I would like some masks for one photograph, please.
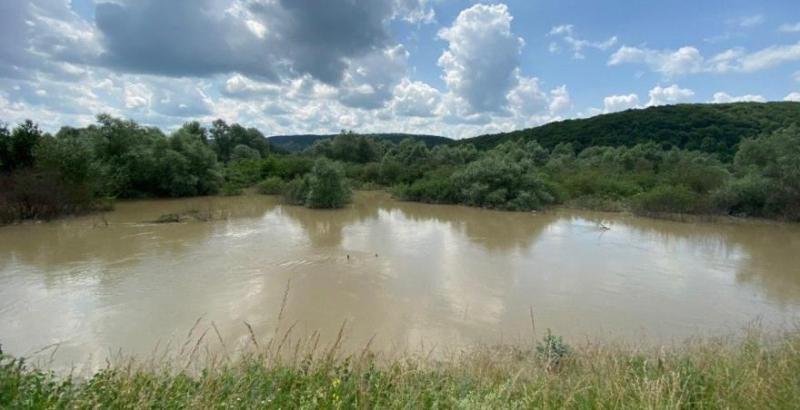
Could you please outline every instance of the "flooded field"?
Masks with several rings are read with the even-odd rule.
[[[0,342],[6,352],[26,356],[53,344],[59,347],[54,359],[60,365],[98,361],[118,351],[148,356],[156,346],[182,339],[199,318],[199,329],[215,324],[221,335],[231,345],[245,343],[249,337],[246,321],[260,339],[271,337],[288,287],[282,323],[294,324],[297,335],[319,331],[324,338],[334,338],[343,321],[347,321],[347,345],[362,346],[374,335],[373,348],[392,350],[509,341],[531,337],[531,310],[539,333],[548,328],[570,340],[616,340],[667,343],[689,337],[732,333],[757,320],[766,328],[793,326],[800,315],[800,226],[762,222],[712,223],[683,223],[563,209],[538,214],[497,212],[465,207],[398,202],[381,193],[360,193],[351,207],[335,211],[322,211],[282,205],[277,198],[263,196],[122,202],[107,214],[0,228]],[[165,213],[196,215],[178,223],[151,223]]]

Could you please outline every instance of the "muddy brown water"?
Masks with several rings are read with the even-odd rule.
[[[294,323],[297,335],[317,331],[324,337],[333,337],[346,319],[348,343],[358,347],[374,336],[373,349],[407,350],[422,346],[453,346],[521,340],[531,336],[531,309],[539,336],[548,328],[570,340],[607,340],[669,342],[691,337],[730,334],[754,322],[771,329],[793,327],[800,316],[800,225],[759,222],[717,223],[683,223],[604,213],[558,210],[538,214],[498,212],[464,207],[398,202],[381,193],[359,193],[353,205],[343,210],[323,211],[283,205],[274,197],[252,196],[123,202],[107,214],[0,227],[0,342],[5,351],[23,357],[50,345],[59,346],[54,362],[62,365],[101,361],[113,351],[145,356],[166,340],[181,340],[197,320],[207,329],[213,322],[230,345],[248,340],[247,321],[260,339],[272,336],[287,285],[291,283],[281,323]],[[213,219],[172,224],[149,224],[163,213],[194,210]]]

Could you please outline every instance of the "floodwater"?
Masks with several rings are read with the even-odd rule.
[[[333,339],[345,320],[347,342],[358,347],[374,336],[373,349],[409,350],[422,346],[455,346],[520,340],[532,336],[531,311],[539,336],[548,328],[570,341],[605,340],[671,342],[694,336],[724,335],[737,332],[755,321],[772,330],[794,325],[800,314],[800,225],[763,222],[683,223],[604,213],[561,210],[538,213],[497,212],[472,208],[399,202],[382,193],[359,193],[353,205],[344,210],[326,211],[283,205],[274,197],[252,196],[123,202],[107,214],[0,227],[0,342],[4,351],[21,356],[58,345],[55,361],[62,364],[99,361],[117,351],[145,356],[167,340],[182,339],[199,318],[198,328],[214,326],[230,345],[248,341],[247,321],[258,338],[269,339],[275,331],[285,294],[282,323],[295,324],[294,334],[316,332]],[[212,216],[211,220],[166,224],[149,223],[164,213],[191,211]]]

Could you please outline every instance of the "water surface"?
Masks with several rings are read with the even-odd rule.
[[[455,206],[438,206],[394,201],[382,193],[361,193],[349,209],[324,211],[281,205],[277,198],[261,196],[122,202],[111,213],[0,228],[0,342],[5,351],[24,356],[55,343],[60,364],[99,360],[119,350],[144,356],[165,339],[182,338],[199,317],[203,327],[213,322],[229,343],[241,343],[249,337],[243,322],[249,322],[260,339],[272,336],[287,283],[291,283],[282,323],[296,323],[297,334],[320,331],[323,337],[334,337],[344,319],[348,321],[347,342],[358,347],[374,335],[373,348],[400,350],[426,346],[449,346],[517,340],[531,335],[531,308],[540,333],[547,327],[571,340],[602,339],[667,342],[690,337],[733,333],[755,320],[772,329],[792,325],[800,315],[800,226],[772,223],[681,223],[612,214],[561,210],[542,213],[505,213]],[[213,221],[172,224],[148,223],[164,213],[190,210],[214,215]]]

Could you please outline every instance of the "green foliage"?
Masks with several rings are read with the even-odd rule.
[[[373,162],[379,159],[382,154],[382,147],[375,139],[358,135],[352,132],[347,132],[343,131],[332,139],[325,139],[316,141],[307,151],[310,155],[317,156],[323,156],[333,160],[347,162],[362,163]]]
[[[460,141],[460,143],[470,143],[481,149],[488,149],[508,141],[537,141],[547,148],[552,148],[561,143],[570,143],[579,151],[592,146],[631,146],[652,141],[663,148],[673,147],[719,154],[722,159],[729,160],[735,155],[737,144],[743,139],[757,136],[764,132],[768,133],[795,123],[800,125],[800,102],[776,102],[772,103],[688,104],[653,107],[641,110],[632,110],[584,119],[569,120],[548,124],[540,127],[499,134],[481,136]]]
[[[230,157],[230,161],[253,160],[257,160],[261,159],[261,155],[259,151],[242,144],[238,144],[240,145],[235,146]]]
[[[765,216],[776,216],[796,221],[800,220],[800,126],[794,125],[756,138],[743,141],[735,159],[735,165],[738,171],[748,179],[750,189],[742,189],[748,185],[740,184],[739,189],[734,191],[745,195],[740,198],[732,200],[734,209],[752,209],[758,205],[757,200],[759,193],[752,184],[757,181],[763,183],[767,192],[763,197],[763,203],[758,214]]]
[[[11,131],[4,125],[0,126],[0,171],[10,172],[16,169],[28,168],[33,166],[34,162],[34,151],[39,141],[43,136],[42,131],[30,120],[26,120]]]
[[[305,205],[311,208],[319,208],[328,209],[341,208],[351,201],[351,192],[346,182],[343,171],[335,163],[323,158],[321,158],[316,161],[309,178],[308,189]]]
[[[306,175],[307,176],[297,177],[286,183],[283,192],[283,197],[286,202],[292,205],[305,205],[308,194],[310,190],[310,177]]]
[[[538,209],[546,205],[557,202],[557,191],[546,179],[540,168],[546,161],[547,153],[535,141],[524,145],[510,143],[501,145],[490,151],[479,159],[472,162],[454,173],[450,179],[455,190],[457,202],[475,206],[520,211]]]
[[[269,137],[268,141],[273,149],[281,149],[288,153],[299,153],[308,149],[318,142],[332,139],[341,134],[330,135],[315,135],[311,134],[303,135],[295,135],[273,136]],[[379,144],[396,144],[405,139],[412,139],[424,143],[427,147],[432,147],[440,145],[447,145],[453,143],[452,139],[438,136],[413,134],[391,133],[379,133],[375,134],[359,134],[365,137],[375,140]]]
[[[215,358],[204,361],[179,358],[148,365],[138,361],[111,364],[88,376],[61,377],[49,371],[37,369],[21,359],[0,354],[0,409],[32,408],[98,409],[159,408],[175,409],[194,408],[312,408],[316,409],[393,408],[558,409],[624,408],[629,409],[795,408],[800,391],[800,342],[795,331],[775,339],[752,336],[711,341],[700,341],[664,348],[591,344],[570,348],[558,336],[547,336],[534,352],[530,346],[475,346],[443,359],[429,361],[427,355],[408,356],[364,354],[349,355],[299,354],[296,360],[286,360],[272,351],[240,354],[236,359]]]
[[[10,192],[1,196],[5,215],[45,215],[60,209],[84,209],[92,200],[106,197],[195,196],[221,192],[229,196],[260,183],[259,192],[283,193],[288,202],[315,207],[341,207],[350,199],[349,185],[362,188],[388,187],[400,199],[437,203],[454,203],[505,210],[528,211],[559,203],[610,210],[629,210],[644,214],[669,213],[716,213],[800,220],[800,127],[786,125],[797,118],[797,103],[768,104],[688,105],[654,108],[564,122],[498,136],[488,136],[452,144],[437,144],[421,138],[387,138],[343,132],[336,136],[301,139],[315,142],[301,154],[276,154],[262,134],[256,130],[218,120],[208,129],[191,121],[169,136],[157,129],[100,114],[97,124],[82,128],[65,127],[54,136],[42,132],[29,120],[12,129],[0,125],[0,168]],[[75,206],[39,203],[36,211],[20,211],[20,205],[31,192],[13,179],[24,178],[40,200],[73,201]],[[58,184],[62,192],[50,197],[39,192]]]
[[[651,190],[637,195],[633,199],[633,208],[634,212],[642,214],[679,213],[689,214],[690,213],[701,213],[708,209],[708,205],[700,195],[683,185],[660,185]]]
[[[264,195],[277,195],[282,193],[285,188],[285,184],[283,180],[275,176],[271,176],[273,177],[269,177],[258,184],[256,188],[258,193]]]
[[[557,367],[561,362],[565,358],[572,352],[572,348],[565,342],[561,336],[553,335],[549,329],[541,342],[537,343],[536,350],[539,357],[546,365],[548,368],[553,369]]]
[[[255,128],[246,128],[238,124],[229,125],[224,121],[220,119],[213,122],[210,130],[208,134],[210,137],[208,143],[216,154],[219,160],[226,163],[232,160],[249,159],[256,159],[252,151],[237,147],[243,146],[250,149],[258,153],[258,158],[266,157],[270,152],[269,144],[263,134]]]
[[[452,182],[450,178],[452,171],[448,169],[443,169],[427,173],[423,178],[417,180],[410,184],[404,184],[396,185],[393,189],[394,195],[404,200],[433,203],[456,203],[459,197],[459,193]]]

